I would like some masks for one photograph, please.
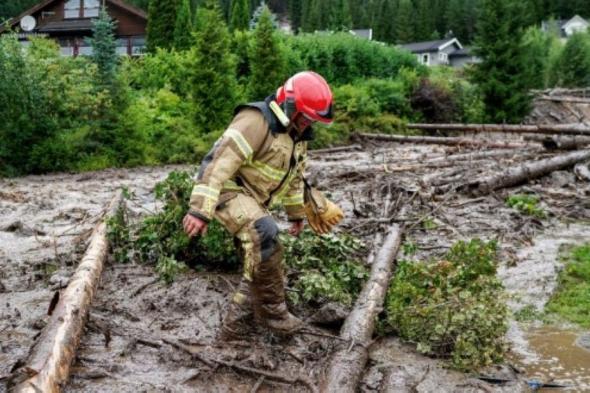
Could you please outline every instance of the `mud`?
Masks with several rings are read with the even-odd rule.
[[[370,245],[375,243],[375,235],[393,221],[406,224],[406,244],[413,244],[415,252],[398,256],[405,259],[428,260],[441,255],[457,240],[476,237],[499,240],[505,282],[510,291],[519,292],[532,286],[548,298],[552,286],[536,280],[510,282],[522,264],[523,277],[542,253],[528,254],[522,250],[544,242],[535,238],[563,228],[562,220],[590,220],[590,185],[564,173],[558,178],[551,176],[514,189],[504,190],[478,199],[452,191],[459,185],[481,174],[517,164],[528,157],[516,151],[511,155],[479,160],[462,159],[445,166],[444,159],[470,151],[451,147],[364,143],[363,150],[312,156],[308,177],[343,207],[347,217],[339,229],[362,237]],[[110,263],[104,273],[66,392],[121,392],[248,391],[260,381],[259,391],[307,391],[303,385],[274,382],[224,366],[211,367],[166,343],[162,339],[180,341],[203,355],[289,376],[302,375],[317,381],[332,347],[332,338],[300,334],[290,340],[273,337],[263,330],[253,330],[251,341],[229,347],[214,341],[227,301],[237,283],[239,272],[232,274],[189,272],[168,287],[155,280],[151,267]],[[134,193],[128,204],[134,217],[156,209],[151,192],[155,183],[175,167],[107,171],[78,175],[53,175],[0,181],[0,377],[9,373],[16,361],[24,356],[41,328],[52,292],[66,284],[85,245],[85,239],[115,189],[124,186]],[[371,361],[363,382],[362,391],[397,391],[392,387],[402,385],[419,392],[490,391],[520,391],[524,376],[510,376],[518,381],[508,387],[495,386],[446,369],[442,361],[425,358],[395,339],[382,339],[372,346]],[[549,218],[545,220],[524,216],[504,204],[506,196],[517,192],[533,192],[540,196]],[[537,301],[540,293],[524,291],[516,305]],[[547,282],[554,280],[555,264],[546,261]],[[337,334],[337,330],[323,330],[328,334]],[[491,370],[500,375],[506,370]]]

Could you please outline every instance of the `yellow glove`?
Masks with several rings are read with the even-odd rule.
[[[305,198],[305,202],[304,206],[309,225],[317,234],[325,234],[331,232],[333,226],[338,224],[342,220],[344,216],[342,211],[339,207],[329,200],[319,191],[310,187],[306,189],[304,194]]]

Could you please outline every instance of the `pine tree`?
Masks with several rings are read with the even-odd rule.
[[[425,41],[430,39],[433,35],[436,30],[435,20],[434,15],[434,5],[435,5],[433,0],[416,0],[416,18],[415,39],[419,41]]]
[[[230,35],[220,10],[215,0],[207,0],[204,5],[199,6],[197,13],[197,26],[195,34],[194,56],[191,60],[193,73],[190,81],[195,109],[195,123],[206,132],[222,129],[230,119],[231,114],[237,100],[235,66],[233,58],[230,54]]]
[[[524,13],[520,3],[514,3],[509,0],[483,0],[482,18],[479,20],[478,33],[476,37],[475,54],[481,58],[482,62],[477,65],[472,76],[473,81],[478,84],[483,97],[488,120],[496,123],[511,122],[520,122],[528,112],[530,103],[527,82],[523,76],[523,71],[525,67],[524,59],[521,53],[521,42],[523,36],[521,19]]]
[[[147,47],[148,51],[153,53],[158,48],[171,49],[174,45],[174,30],[173,26],[175,26],[177,17],[177,0],[150,0],[148,11],[147,38]]]
[[[272,23],[272,16],[269,9],[265,7],[260,17],[258,25],[254,32],[254,41],[250,58],[251,76],[248,90],[250,98],[254,100],[261,100],[274,91],[280,83],[284,82],[287,76],[285,73],[286,63],[286,59],[281,48]]]
[[[248,0],[232,0],[231,8],[230,25],[230,30],[247,30],[249,26],[250,17],[249,2]]]
[[[329,29],[336,31],[346,31],[352,28],[352,20],[350,11],[349,0],[333,0],[329,22]]]
[[[190,48],[193,42],[192,37],[193,29],[190,0],[180,0],[180,3],[176,20],[174,32],[174,47],[178,50],[186,50]]]
[[[400,0],[398,7],[397,17],[396,24],[396,37],[398,43],[406,43],[414,41],[414,24],[415,19],[413,15],[413,6],[410,0]]]
[[[289,0],[288,4],[289,8],[289,13],[291,21],[291,25],[293,32],[297,32],[300,30],[302,21],[303,13],[303,4],[304,0]]]
[[[90,40],[93,51],[92,60],[97,64],[99,81],[101,85],[109,88],[112,87],[116,74],[116,69],[118,61],[118,56],[116,52],[115,23],[106,11],[103,6],[99,13],[99,18],[93,22],[93,36]]]
[[[374,23],[370,25],[375,27],[374,33],[377,40],[390,43],[395,43],[397,40],[397,25],[398,21],[397,8],[397,4],[396,0],[383,0],[379,1],[373,1],[370,6],[371,13],[373,16]]]
[[[581,88],[590,86],[590,35],[587,33],[576,33],[569,38],[564,48],[558,61],[558,85],[561,87],[576,88]]]
[[[255,10],[249,23],[249,26],[251,30],[257,29],[256,28],[262,15],[268,8],[264,0],[261,0],[260,4],[259,5]],[[274,28],[278,28],[278,22],[275,15],[271,13],[270,14],[271,22]]]

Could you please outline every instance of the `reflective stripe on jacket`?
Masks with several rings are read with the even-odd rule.
[[[307,152],[307,141],[296,142],[290,133],[274,133],[269,128],[269,124],[260,110],[250,107],[242,107],[229,126],[202,162],[190,202],[190,213],[205,220],[211,220],[221,195],[231,191],[243,191],[254,197],[260,204],[267,207],[276,204],[283,204],[290,220],[299,220],[304,218],[303,197],[303,174]]]

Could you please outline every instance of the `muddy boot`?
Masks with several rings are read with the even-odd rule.
[[[252,326],[253,318],[253,311],[251,302],[250,287],[250,283],[244,279],[242,279],[235,294],[234,295],[230,304],[217,339],[224,341],[235,341],[245,339],[248,335]]]
[[[282,267],[283,251],[282,247],[279,243],[276,250],[268,260],[261,262],[254,274],[252,291],[253,293],[254,311],[257,322],[266,327],[273,332],[282,335],[291,335],[297,332],[303,326],[303,322],[288,311],[285,301],[285,297]]]

